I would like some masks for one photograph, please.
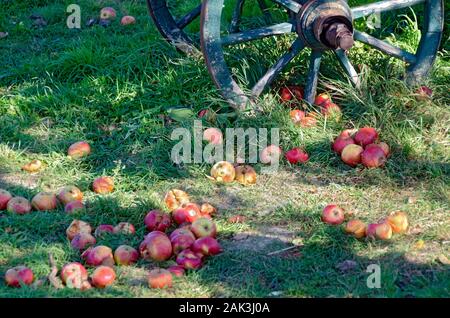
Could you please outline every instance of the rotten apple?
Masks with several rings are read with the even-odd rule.
[[[65,205],[71,202],[76,201],[82,201],[83,197],[83,194],[80,189],[75,186],[66,186],[61,189],[58,193],[57,197],[61,203],[62,202]]]
[[[84,141],[80,141],[73,144],[68,148],[68,156],[72,158],[77,159],[88,155],[91,153],[91,149],[90,144]]]
[[[234,166],[230,163],[226,161],[220,161],[213,165],[213,166],[210,173],[212,178],[218,182],[220,182],[229,183],[234,181],[236,173]]]
[[[137,250],[130,246],[126,245],[121,245],[115,250],[114,254],[114,258],[117,265],[130,265],[136,263],[139,258],[139,253]]]
[[[130,16],[126,15],[128,16],[123,16],[121,20],[121,25],[129,25],[134,24],[136,23],[136,19],[132,16]]]
[[[96,229],[94,233],[95,236],[98,237],[102,236],[105,233],[114,233],[114,227],[113,225],[105,224],[100,224]]]
[[[67,214],[71,214],[80,213],[86,212],[86,208],[84,204],[82,202],[78,201],[72,201],[65,206],[65,209],[64,209]]]
[[[115,262],[111,248],[107,247],[108,246],[98,245],[100,246],[91,247],[82,253],[81,258],[85,260],[86,264],[92,266],[98,266],[102,265],[109,266],[113,266]]]
[[[178,254],[176,260],[177,264],[181,266],[185,269],[197,269],[201,267],[202,265],[202,260],[201,256],[197,253],[189,249],[185,249],[187,250],[184,250]]]
[[[158,230],[156,231],[166,232],[166,231],[171,225],[171,217],[167,214],[159,210],[150,210],[145,217],[144,222],[146,226],[146,227],[149,231],[153,231]]]
[[[32,207],[36,210],[41,211],[48,211],[56,209],[58,204],[57,198],[55,194],[48,192],[41,192],[34,196],[31,202]]]
[[[170,211],[172,211],[178,208],[182,205],[190,202],[190,199],[188,194],[184,191],[177,189],[173,189],[166,193],[164,200],[166,204]]]
[[[345,216],[344,210],[338,206],[333,204],[331,204],[326,206],[323,210],[322,215],[322,221],[328,224],[334,225],[338,225],[344,222]]]
[[[243,185],[247,185],[256,184],[257,176],[256,172],[252,166],[248,165],[242,165],[235,168],[236,174],[235,178],[239,183]]]
[[[92,230],[92,228],[89,223],[79,220],[73,220],[69,226],[66,230],[66,234],[68,239],[71,241],[75,236],[76,235],[80,233],[86,233],[91,234]]]
[[[172,287],[172,276],[171,272],[165,269],[158,268],[154,268],[156,269],[151,270],[148,275],[148,284],[150,288],[157,288],[159,289]]]
[[[354,219],[349,221],[348,221],[345,228],[345,232],[352,235],[357,238],[361,238],[365,237],[366,233],[366,224],[360,220]]]
[[[0,211],[5,210],[6,210],[8,202],[10,201],[13,197],[10,192],[7,191],[3,189],[0,189]]]
[[[395,211],[388,216],[386,220],[390,225],[393,233],[405,233],[408,227],[408,218],[406,213],[402,211]]]
[[[100,194],[106,194],[112,192],[114,189],[114,182],[112,178],[107,176],[103,176],[98,178],[93,181],[92,187],[94,192]]]
[[[94,245],[96,244],[96,240],[95,237],[88,233],[81,232],[81,233],[76,234],[72,240],[71,241],[71,246],[75,249],[80,251],[85,249],[89,246]]]
[[[26,214],[30,212],[32,208],[31,203],[26,199],[22,197],[15,197],[11,199],[10,199],[7,204],[7,211],[12,213],[19,214]]]
[[[64,265],[61,270],[60,276],[63,283],[69,288],[83,289],[88,279],[88,275],[87,271],[83,265],[77,262],[73,262]]]
[[[116,234],[124,234],[131,235],[135,234],[135,228],[133,224],[126,222],[119,222],[113,229],[113,233]]]

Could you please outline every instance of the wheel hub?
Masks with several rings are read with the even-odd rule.
[[[354,42],[353,37],[353,30],[351,10],[345,0],[310,0],[303,5],[301,11],[296,15],[297,25],[297,32],[307,45],[313,49],[330,50],[340,49],[347,50],[351,48]]]

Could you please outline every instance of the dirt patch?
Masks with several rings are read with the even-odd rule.
[[[4,174],[0,173],[0,187],[4,187],[8,188],[12,186],[18,187],[22,187],[28,189],[33,189],[37,188],[39,179],[37,175],[27,175],[16,173],[18,174],[10,173]]]

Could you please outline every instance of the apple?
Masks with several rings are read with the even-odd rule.
[[[199,218],[192,223],[191,228],[192,233],[198,238],[207,236],[214,237],[216,236],[217,230],[215,223],[211,220],[207,218]]]
[[[170,287],[172,287],[172,276],[171,272],[165,269],[157,268],[152,270],[151,270],[148,275],[148,284],[150,288],[156,288],[160,289]]]
[[[36,210],[41,211],[47,211],[56,209],[58,203],[56,195],[52,193],[48,192],[41,192],[34,196],[31,202],[32,207]]]
[[[200,208],[199,208],[197,204],[193,203],[188,203],[179,208],[172,212],[172,216],[174,220],[177,224],[181,224],[186,222],[190,222],[191,223],[201,216]]]
[[[353,138],[355,133],[357,132],[357,129],[346,129],[342,131],[338,137],[339,138]]]
[[[102,224],[98,226],[95,231],[94,234],[96,237],[102,236],[105,233],[114,233],[114,226],[112,225],[106,224]]]
[[[115,272],[111,267],[107,266],[98,266],[94,271],[91,276],[91,280],[93,285],[98,288],[104,288],[113,284],[116,278],[116,276]]]
[[[337,120],[341,118],[342,112],[339,106],[331,102],[321,106],[321,112],[325,117],[329,117],[337,119]]]
[[[121,24],[124,25],[129,25],[134,24],[136,23],[136,19],[132,16],[123,16],[121,20]]]
[[[171,225],[171,219],[169,215],[159,210],[150,210],[145,217],[144,222],[148,230],[151,231],[157,230],[158,231],[165,232]]]
[[[65,205],[71,202],[76,201],[82,201],[83,197],[83,194],[80,189],[74,186],[66,186],[61,189],[58,193],[57,197],[61,203],[62,202]]]
[[[342,159],[344,163],[353,167],[357,166],[361,161],[361,155],[364,150],[361,146],[354,144],[349,144],[343,148],[341,155],[341,159]]]
[[[425,86],[420,86],[416,91],[416,99],[422,101],[429,99],[432,95],[433,92],[432,91],[429,87]]]
[[[269,164],[273,163],[278,162],[282,154],[282,151],[280,147],[272,144],[263,149],[260,154],[260,161],[265,164]]]
[[[382,222],[377,225],[375,229],[375,237],[381,240],[387,240],[391,238],[392,236],[392,229],[389,223],[387,222]]]
[[[365,236],[366,234],[366,224],[363,222],[359,220],[355,219],[348,221],[345,228],[345,232],[351,234],[355,237],[357,238],[361,238]]]
[[[128,234],[130,235],[135,234],[135,228],[133,224],[126,222],[119,222],[113,229],[113,233],[116,234]]]
[[[321,106],[325,106],[331,103],[331,97],[326,93],[322,93],[318,95],[317,95],[314,101],[314,104]]]
[[[291,100],[292,99],[292,95],[288,87],[282,87],[279,92],[280,98],[282,102],[287,102]]]
[[[77,159],[88,155],[91,153],[91,149],[90,144],[84,141],[80,141],[73,144],[68,148],[68,156],[74,159]]]
[[[406,213],[402,211],[397,211],[392,213],[388,216],[386,220],[390,225],[393,233],[405,233],[408,227],[408,218]]]
[[[104,7],[106,8],[102,8],[100,12],[100,18],[106,20],[112,19],[110,20],[112,20],[116,18],[116,11],[114,8],[110,7]]]
[[[366,233],[365,233],[368,238],[370,238],[374,239],[376,236],[376,229],[378,226],[378,224],[376,223],[370,223],[372,224],[368,224],[366,228]]]
[[[317,122],[317,120],[316,118],[311,116],[312,115],[308,115],[301,119],[300,124],[301,127],[307,128],[316,126]]]
[[[190,236],[193,240],[195,240],[195,236],[190,229],[186,228],[179,228],[175,230],[170,234],[169,239],[172,241],[176,236],[181,235],[186,235]]]
[[[179,253],[176,259],[177,264],[181,266],[185,269],[197,269],[201,267],[202,265],[202,260],[201,256],[189,249],[187,249]]]
[[[289,115],[291,119],[294,124],[300,124],[302,119],[306,116],[305,112],[297,109],[295,109],[290,111]]]
[[[81,250],[79,251],[86,249],[88,246],[97,244],[96,243],[96,241],[95,237],[88,233],[84,233],[83,232],[76,234],[72,240],[71,241],[71,245],[74,249]]]
[[[35,159],[21,167],[21,169],[30,173],[34,173],[39,171],[42,167],[42,162],[39,160]]]
[[[71,241],[77,234],[82,233],[86,233],[91,234],[92,230],[92,228],[89,224],[89,223],[79,220],[73,220],[69,226],[66,230],[66,234],[68,239]]]
[[[387,159],[386,158],[384,150],[380,147],[378,146],[371,146],[373,147],[366,148],[361,154],[361,161],[363,165],[369,168],[375,168],[380,167],[384,165]]]
[[[390,152],[390,148],[388,144],[384,142],[379,142],[381,143],[376,143],[370,144],[365,147],[365,150],[369,149],[373,147],[380,147],[383,151],[387,159],[388,156],[389,158]]]
[[[179,234],[170,239],[171,240],[173,253],[176,255],[180,253],[181,251],[191,247],[195,240],[191,235],[187,234]]]
[[[243,185],[247,185],[256,184],[257,175],[255,170],[254,169],[254,168],[249,165],[242,165],[235,168],[236,175],[235,177],[238,182]]]
[[[0,211],[5,210],[6,210],[8,202],[10,201],[13,197],[10,192],[7,191],[3,189],[0,189]]]
[[[378,137],[378,133],[375,128],[369,127],[363,127],[358,130],[354,136],[354,139],[355,143],[364,147],[370,144],[375,143]]]
[[[208,116],[209,110],[207,109],[203,109],[201,110],[197,113],[197,117],[201,119],[202,118]]]
[[[125,245],[121,245],[115,250],[114,254],[114,258],[116,262],[117,265],[130,265],[136,263],[139,258],[139,253],[137,250],[130,246]]]
[[[173,189],[166,193],[164,200],[166,204],[170,211],[173,211],[178,208],[182,205],[190,202],[190,199],[188,194],[184,191],[177,189]]]
[[[236,174],[234,166],[230,163],[226,161],[220,161],[215,164],[212,168],[210,173],[213,178],[217,181],[226,183],[233,182],[235,178],[235,174]]]
[[[355,144],[353,138],[349,137],[344,137],[338,136],[333,143],[332,146],[333,152],[334,150],[337,154],[341,155],[342,151],[347,145],[351,144]]]
[[[298,100],[302,100],[303,98],[304,93],[304,89],[300,86],[296,85],[290,85],[288,87],[291,92],[293,96],[294,97]]]
[[[178,265],[173,265],[169,267],[168,270],[172,275],[176,277],[180,277],[184,276],[185,272],[185,270],[182,266]]]
[[[338,225],[344,222],[345,216],[344,210],[336,205],[332,204],[326,206],[323,210],[322,215],[322,221],[328,224],[334,225]]]
[[[82,253],[81,258],[85,260],[86,264],[92,266],[97,266],[102,265],[109,266],[113,266],[115,262],[111,248],[107,247],[108,246],[98,245],[100,246],[91,247]]]
[[[5,277],[5,281],[7,286],[14,287],[20,287],[23,285],[31,285],[33,281],[34,277],[32,270],[25,266],[17,266],[7,270],[4,277]]]
[[[12,213],[21,214],[26,214],[30,212],[32,208],[30,202],[26,199],[22,197],[15,197],[11,199],[10,199],[7,204],[7,211]]]
[[[198,239],[193,243],[192,248],[191,248],[193,252],[199,252],[206,256],[209,256],[216,255],[222,252],[222,249],[220,245],[216,239],[212,237],[208,236],[204,237],[202,237]]]
[[[145,240],[146,243],[143,248],[142,255],[143,258],[149,258],[155,261],[165,261],[171,257],[173,251],[171,242],[167,235],[161,232],[158,233],[151,236],[147,236]]]
[[[80,213],[86,212],[86,208],[84,204],[82,202],[78,201],[72,201],[65,206],[65,213],[69,214]]]
[[[307,153],[302,149],[298,147],[296,147],[286,152],[285,155],[286,159],[292,164],[303,163],[307,162],[309,159],[309,157]]]
[[[217,209],[215,207],[208,203],[203,203],[200,208],[200,212],[202,216],[208,215],[211,216],[216,214],[217,213]]]
[[[114,182],[112,178],[110,177],[105,176],[97,178],[93,181],[92,187],[95,193],[102,194],[111,193],[114,189]]]
[[[60,276],[63,283],[69,288],[83,289],[84,284],[88,280],[88,275],[87,271],[83,265],[77,262],[73,262],[64,265],[61,270]]]
[[[215,128],[207,128],[203,133],[203,140],[207,141],[207,142],[215,145],[219,145],[223,143],[223,135],[221,131],[219,129]]]

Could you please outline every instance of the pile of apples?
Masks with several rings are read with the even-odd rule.
[[[352,167],[356,167],[358,164],[362,164],[368,168],[373,168],[382,167],[385,163],[390,154],[390,148],[388,144],[384,142],[380,142],[378,133],[376,129],[372,127],[363,127],[356,131],[349,129],[343,131],[334,141],[332,145],[333,151],[340,155],[343,162]]]
[[[393,233],[400,234],[406,232],[409,224],[407,214],[402,211],[395,211],[386,217],[375,223],[371,223],[367,225],[362,221],[358,219],[352,219],[347,222],[344,229],[346,233],[350,234],[359,239],[366,237],[371,239],[388,240],[392,238]],[[331,203],[325,207],[322,213],[322,221],[331,225],[341,225],[345,220],[345,211],[340,207]]]

